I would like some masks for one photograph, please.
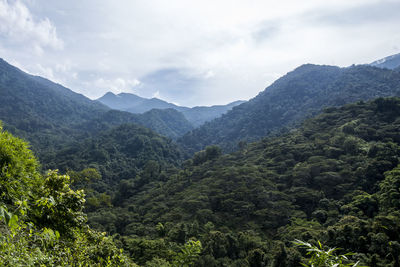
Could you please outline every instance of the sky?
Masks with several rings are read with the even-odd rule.
[[[177,104],[187,106],[225,104],[237,100],[247,100],[254,97],[279,77],[305,63],[332,65],[344,67],[354,64],[364,64],[400,52],[400,0],[394,0],[219,0],[81,0],[59,1],[37,0],[0,0],[0,57],[29,73],[46,77],[94,100],[109,91],[117,94],[122,92],[133,93],[146,98],[156,97]]]

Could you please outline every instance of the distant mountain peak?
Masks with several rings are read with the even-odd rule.
[[[115,94],[111,92],[108,92],[101,97],[105,97],[103,98],[107,97],[108,98],[113,97],[117,97],[117,95],[115,95]]]
[[[208,107],[204,106],[198,106],[191,108],[177,105],[160,99],[155,97],[151,98],[144,98],[131,93],[121,93],[115,96],[113,93],[109,92],[97,100],[102,103],[113,109],[125,111],[136,114],[139,113],[144,113],[154,109],[173,109],[177,111],[182,112],[185,118],[196,127],[208,121],[215,119],[234,107],[245,102],[240,100],[224,105],[216,105]]]
[[[400,67],[400,53],[398,53],[375,61],[369,64],[371,66],[379,67],[380,68],[395,69],[399,67]]]

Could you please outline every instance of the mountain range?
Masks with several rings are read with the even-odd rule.
[[[220,116],[236,106],[245,102],[240,100],[225,105],[203,106],[199,106],[191,108],[180,106],[155,98],[148,99],[140,97],[134,94],[126,93],[121,93],[117,95],[110,92],[96,100],[102,103],[113,109],[125,111],[133,113],[143,113],[155,109],[174,109],[182,113],[185,117],[194,127],[198,127],[204,123]]]
[[[55,144],[62,141],[71,140],[71,131],[76,135],[85,134],[82,130],[93,133],[125,123],[134,123],[151,129],[161,134],[175,139],[179,138],[178,142],[186,151],[193,153],[213,144],[219,145],[226,151],[236,150],[239,142],[251,142],[268,135],[275,134],[301,122],[306,118],[316,114],[325,107],[341,105],[361,100],[399,95],[399,80],[400,73],[387,68],[399,68],[399,53],[367,65],[362,65],[345,68],[307,64],[299,67],[279,79],[248,102],[237,101],[227,105],[188,108],[175,105],[159,99],[146,99],[132,94],[122,93],[118,95],[108,93],[96,101],[91,100],[64,87],[41,77],[29,75],[0,59],[0,118],[10,130],[29,140],[36,146],[47,147],[50,141]],[[132,112],[145,112],[141,114],[132,114]],[[127,110],[128,112],[111,109]]]
[[[168,266],[183,253],[189,253],[194,266],[298,266],[305,261],[305,251],[296,247],[292,240],[299,239],[312,243],[319,241],[332,247],[355,252],[354,257],[364,266],[398,266],[400,246],[399,186],[400,180],[400,98],[391,96],[400,96],[400,74],[395,65],[384,65],[397,57],[390,57],[374,65],[362,65],[343,68],[332,66],[305,64],[286,74],[252,99],[233,108],[220,116],[195,128],[184,113],[166,105],[166,109],[152,109],[140,114],[113,109],[43,78],[29,75],[0,59],[0,118],[7,130],[28,140],[41,161],[41,171],[51,168],[70,175],[73,188],[85,188],[86,203],[80,190],[79,205],[69,197],[73,192],[63,185],[70,179],[63,175],[44,178],[46,184],[68,190],[60,194],[42,185],[36,196],[22,190],[25,183],[33,185],[32,177],[42,177],[30,172],[34,156],[29,153],[17,154],[28,147],[3,130],[0,136],[1,186],[6,185],[6,192],[18,192],[34,209],[25,218],[38,216],[39,236],[49,238],[42,244],[47,252],[60,241],[51,238],[52,223],[65,229],[64,201],[81,210],[84,202],[89,224],[95,229],[113,235],[115,243],[124,248],[126,255],[142,266]],[[10,238],[13,243],[28,250],[28,245],[20,246],[22,238]],[[20,209],[24,204],[19,199],[12,211]],[[98,243],[104,253],[110,244]],[[56,198],[42,198],[55,192]],[[80,246],[79,239],[73,239],[74,246]],[[60,244],[67,240],[62,232]],[[224,155],[222,149],[235,152]],[[1,206],[1,214],[10,214]],[[83,213],[79,220],[86,221]],[[192,254],[196,243],[198,250]],[[67,221],[78,219],[70,216]],[[10,252],[11,261],[16,257]],[[3,245],[1,249],[14,247]],[[32,244],[41,244],[35,239]]]
[[[191,131],[179,139],[177,142],[193,153],[213,144],[219,145],[226,151],[236,150],[241,141],[254,141],[266,136],[279,133],[297,125],[305,119],[318,113],[325,107],[337,106],[362,100],[369,100],[377,97],[400,96],[400,73],[386,68],[381,68],[365,65],[361,65],[344,68],[329,66],[307,64],[299,67],[280,78],[255,97],[247,102],[235,107],[222,116]]]
[[[37,133],[48,138],[49,143],[52,139],[52,135],[60,142],[64,140],[70,140],[71,132],[76,134],[81,133],[81,129],[89,127],[84,125],[94,125],[94,121],[101,122],[102,127],[108,127],[123,123],[135,123],[153,130],[163,135],[173,138],[177,138],[193,128],[192,124],[178,111],[171,109],[164,112],[151,111],[143,114],[132,114],[127,112],[115,111],[98,101],[94,101],[63,86],[38,76],[30,75],[0,59],[0,119],[5,123],[7,128],[37,145],[45,144],[44,140],[38,140],[38,136],[33,136]]]

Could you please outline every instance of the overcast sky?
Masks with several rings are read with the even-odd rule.
[[[125,92],[133,93],[143,97],[156,97],[185,106],[223,104],[240,99],[246,100],[253,97],[279,77],[305,63],[325,64],[343,66],[368,63],[380,58],[400,52],[400,0],[241,0],[79,0],[60,1],[38,0],[15,1],[0,0],[0,57],[30,73],[43,76],[94,99],[109,91],[116,93]]]

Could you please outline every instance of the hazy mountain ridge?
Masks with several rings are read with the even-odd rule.
[[[398,70],[400,67],[400,53],[398,54],[392,55],[378,60],[371,63],[369,65],[381,68],[393,69]]]
[[[127,93],[121,93],[117,95],[110,92],[96,100],[114,109],[131,112],[132,113],[143,113],[152,109],[166,109],[171,108],[183,113],[186,118],[194,127],[198,127],[204,123],[220,116],[235,106],[245,102],[240,100],[224,105],[202,106],[198,106],[191,108],[177,105],[155,98],[149,99],[137,96],[138,95]]]
[[[56,138],[58,143],[63,140],[70,140],[72,131],[76,134],[81,133],[82,128],[88,128],[83,125],[100,118],[110,111],[109,107],[97,101],[94,101],[63,86],[41,77],[28,74],[9,64],[1,58],[0,63],[0,120],[4,121],[6,127],[16,133],[20,136],[28,139],[35,145],[41,144],[43,140],[39,142],[37,136],[33,138],[33,134],[40,132],[41,136],[47,135],[51,139],[50,135]],[[143,114],[133,114],[126,112],[125,116],[120,114],[117,120],[119,124],[124,123],[135,123],[150,128],[159,133],[175,139],[194,127],[178,112],[168,111],[161,113],[156,111]],[[109,117],[110,120],[106,121],[103,126],[107,125],[118,126],[117,122],[109,121],[114,118]]]
[[[28,116],[41,118],[48,123],[55,123],[60,125],[69,124],[73,124],[77,120],[87,120],[95,115],[108,110],[109,108],[101,103],[95,102],[60,85],[43,78],[27,74],[4,61],[0,59],[0,99],[1,103],[0,112],[0,119],[7,119],[11,118],[15,115],[21,115],[22,118]],[[24,112],[23,114],[14,114],[15,111]]]
[[[111,92],[109,92],[96,100],[102,103],[113,109],[128,111],[132,113],[143,113],[152,109],[160,109],[175,108],[179,106],[177,106],[171,103],[155,98],[148,99],[129,93],[121,93],[117,95]]]
[[[391,70],[362,65],[344,68],[306,64],[299,67],[280,78],[254,98],[245,103],[235,107],[222,116],[190,132],[178,140],[178,141],[191,152],[199,151],[208,145],[216,144],[221,146],[228,151],[236,150],[239,141],[253,141],[265,136],[279,132],[284,127],[297,124],[306,118],[320,112],[324,107],[341,105],[361,100],[366,100],[381,97],[396,96],[400,95],[400,73]]]

